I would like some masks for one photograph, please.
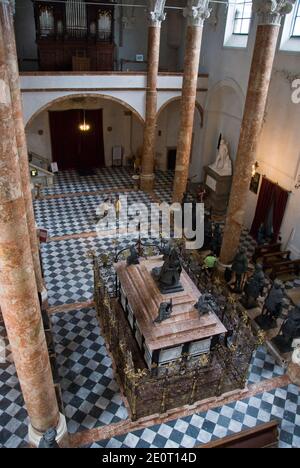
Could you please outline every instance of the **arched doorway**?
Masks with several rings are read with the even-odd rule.
[[[31,118],[26,127],[26,132],[29,151],[39,154],[51,162],[56,162],[57,149],[63,153],[65,147],[70,148],[65,150],[66,165],[59,165],[59,169],[66,169],[70,167],[78,168],[78,164],[88,169],[93,166],[99,167],[112,165],[112,155],[114,146],[122,146],[124,166],[131,157],[137,153],[143,142],[143,122],[138,113],[122,102],[102,96],[86,95],[78,95],[66,96],[50,103],[44,107]],[[79,125],[84,123],[84,116],[87,125],[91,126],[98,134],[98,145],[92,156],[92,148],[85,142],[85,152],[78,158],[74,141],[71,136],[73,130],[79,131]],[[58,123],[54,124],[59,128],[61,136],[54,140],[51,125],[52,114],[58,116]],[[103,158],[99,159],[99,141],[102,137]],[[66,125],[61,124],[65,115],[68,120]],[[93,124],[91,116],[96,115],[96,119]],[[81,136],[85,138],[86,134]]]
[[[160,169],[165,170],[174,170],[176,163],[176,156],[178,139],[178,135],[180,127],[180,119],[181,97],[177,97],[170,100],[159,110],[158,117],[158,128],[157,151],[157,163]],[[199,166],[201,158],[202,137],[203,117],[203,109],[197,101],[195,108],[193,136],[190,163],[190,176],[195,176],[195,180],[199,179]]]

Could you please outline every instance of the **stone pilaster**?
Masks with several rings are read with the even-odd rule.
[[[254,10],[258,16],[258,25],[246,100],[236,161],[224,235],[220,261],[224,266],[231,263],[238,249],[245,216],[247,201],[252,174],[252,167],[257,159],[257,150],[264,117],[267,99],[280,28],[282,16],[292,11],[294,1],[276,1],[254,0],[253,5]]]
[[[187,6],[184,11],[184,15],[187,19],[188,24],[187,29],[185,57],[183,82],[181,106],[181,117],[177,148],[177,152],[176,171],[174,184],[173,199],[174,202],[181,202],[187,186],[193,130],[195,106],[196,101],[200,56],[204,21],[210,16],[209,0],[189,0]]]
[[[155,150],[157,122],[157,86],[159,63],[160,42],[161,30],[161,24],[165,19],[166,15],[164,14],[165,0],[152,0],[147,2],[149,6],[148,19],[149,23],[148,32],[148,69],[147,82],[146,105],[146,112],[143,147],[141,178],[141,188],[146,191],[152,191],[154,182],[154,172]]]
[[[0,3],[0,20],[2,27],[6,61],[12,101],[13,114],[15,125],[15,131],[18,151],[24,201],[25,201],[26,213],[29,234],[37,286],[39,292],[42,293],[44,289],[39,252],[39,244],[37,236],[32,199],[27,146],[23,118],[19,79],[18,65],[14,31],[13,24],[13,5],[6,1]]]
[[[0,167],[0,297],[1,309],[13,355],[15,365],[32,428],[38,433],[42,433],[51,427],[56,427],[60,419],[41,316],[36,285],[22,189],[16,140],[9,81],[7,70],[2,23],[0,22]]]

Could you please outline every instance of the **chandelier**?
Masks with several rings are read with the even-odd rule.
[[[80,131],[84,132],[88,132],[90,129],[91,128],[89,124],[86,123],[86,113],[84,109],[83,112],[83,124],[82,122],[79,126]]]

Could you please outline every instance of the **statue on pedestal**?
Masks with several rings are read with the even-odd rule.
[[[54,428],[50,428],[43,436],[40,441],[38,448],[45,449],[56,448],[60,448],[56,441],[57,433],[56,429]]]
[[[257,264],[255,268],[255,272],[254,273],[247,283],[244,290],[245,295],[242,299],[242,303],[246,309],[251,309],[257,307],[257,301],[258,297],[262,294],[265,283],[265,276],[263,271],[263,267],[261,264]]]
[[[262,312],[260,316],[256,318],[256,321],[261,328],[265,330],[271,329],[277,327],[277,320],[281,313],[283,304],[284,294],[282,288],[282,284],[279,280],[275,280],[273,285],[265,302]]]
[[[294,349],[292,357],[292,362],[297,365],[300,366],[300,339],[295,339],[292,344],[292,348]]]
[[[135,247],[133,246],[131,247],[130,248],[130,254],[127,259],[127,266],[136,265],[140,264],[139,263],[139,255]]]
[[[233,262],[232,266],[231,271],[233,275],[232,279],[229,284],[233,286],[234,291],[240,293],[242,292],[242,288],[243,278],[246,273],[248,269],[248,258],[246,254],[246,249],[241,247],[239,251],[236,255]]]
[[[273,338],[272,342],[278,348],[280,352],[285,353],[289,353],[292,349],[292,343],[294,339],[300,338],[300,304],[292,310],[289,314],[287,319],[285,320],[277,337]]]
[[[292,344],[292,347],[294,350],[292,355],[292,359],[289,365],[287,373],[292,383],[296,385],[300,386],[300,339],[295,339]]]
[[[180,260],[178,255],[175,249],[171,248],[169,253],[166,257],[163,266],[160,268],[155,268],[151,271],[154,278],[157,282],[160,290],[162,294],[169,294],[179,292],[185,290],[180,283],[180,277],[182,272],[182,268]]]
[[[230,158],[229,151],[229,146],[227,142],[226,142],[224,138],[221,138],[216,160],[214,164],[210,165],[209,167],[218,174],[222,176],[232,176],[232,162]]]

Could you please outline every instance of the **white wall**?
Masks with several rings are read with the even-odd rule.
[[[21,75],[21,85],[24,113],[24,120],[26,124],[35,114],[55,100],[78,94],[83,95],[107,96],[109,98],[113,98],[133,109],[143,120],[145,116],[146,87],[147,79],[146,74],[122,73],[107,73],[77,74],[70,73],[62,74],[26,74]],[[179,74],[163,74],[158,76],[158,110],[170,100],[181,95],[182,83],[183,77]],[[200,105],[204,105],[208,80],[207,76],[200,76],[198,79],[198,89],[204,90],[197,93],[197,100]]]
[[[213,163],[216,159],[218,142],[221,133],[229,143],[230,157],[234,163],[236,157],[239,140],[241,122],[242,122],[244,99],[241,90],[238,90],[237,85],[231,80],[227,79],[218,83],[210,90],[205,111],[205,136],[203,150],[203,160],[202,165],[203,167]]]
[[[78,100],[69,100],[53,106],[48,110],[57,111],[82,108],[93,109],[103,109],[103,128],[105,155],[106,166],[111,166],[112,146],[120,145],[124,147],[125,157],[129,157],[136,153],[142,144],[143,138],[143,127],[140,121],[133,115],[128,115],[128,110],[117,103],[101,99],[92,98],[82,99],[79,103]],[[43,111],[27,126],[26,131],[29,151],[35,152],[47,158],[52,161],[51,141],[49,124],[48,111]],[[39,131],[43,131],[43,135],[39,135]]]
[[[293,104],[291,100],[292,88],[291,83],[296,77],[300,77],[300,53],[293,54],[277,50],[272,77],[264,125],[258,150],[259,172],[292,192],[281,232],[285,244],[295,228],[295,233],[289,247],[300,259],[300,190],[296,191],[294,188],[300,153],[299,135],[300,105]],[[218,134],[223,128],[224,137],[228,139],[231,147],[233,159],[235,155],[240,131],[240,118],[242,114],[247,89],[256,31],[255,20],[252,24],[247,49],[227,48],[223,47],[226,19],[226,7],[220,4],[216,10],[217,25],[206,23],[201,58],[201,71],[209,73],[209,89],[205,109],[205,133],[203,155],[205,163],[211,161],[214,153]],[[247,216],[245,221],[247,226],[251,226],[256,207],[257,197],[249,191]],[[233,83],[234,93],[224,89],[229,82]],[[221,90],[217,87],[220,83],[226,86]]]

